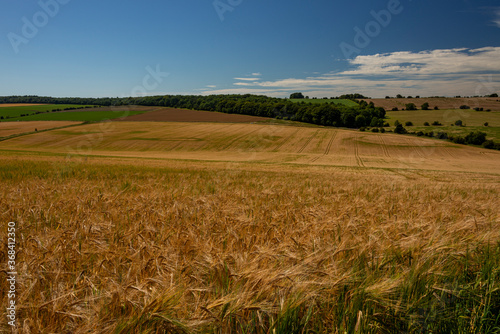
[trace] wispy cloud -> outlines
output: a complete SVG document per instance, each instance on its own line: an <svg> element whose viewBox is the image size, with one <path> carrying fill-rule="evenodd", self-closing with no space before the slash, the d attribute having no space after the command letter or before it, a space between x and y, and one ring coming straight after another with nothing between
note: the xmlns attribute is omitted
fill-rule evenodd
<svg viewBox="0 0 500 334"><path fill-rule="evenodd" d="M290 78L275 80L262 81L251 78L235 78L244 82L234 82L234 89L214 90L205 93L216 94L239 93L252 93L285 96L292 91L301 91L306 92L311 96L332 96L348 93L358 92L375 97L382 97L386 95L404 94L428 96L435 95L482 95L500 91L500 47L486 47L477 49L458 48L454 49L433 50L418 52L397 52L382 54L359 56L349 61L350 69L340 72L333 72L311 76L304 78Z"/></svg>
<svg viewBox="0 0 500 334"><path fill-rule="evenodd" d="M248 81L257 81L260 79L258 78L234 78L235 80Z"/></svg>
<svg viewBox="0 0 500 334"><path fill-rule="evenodd" d="M493 20L493 24L500 28L500 7L495 10L495 18Z"/></svg>
<svg viewBox="0 0 500 334"><path fill-rule="evenodd" d="M254 76L261 76L262 74L258 72L256 72L251 74Z"/></svg>

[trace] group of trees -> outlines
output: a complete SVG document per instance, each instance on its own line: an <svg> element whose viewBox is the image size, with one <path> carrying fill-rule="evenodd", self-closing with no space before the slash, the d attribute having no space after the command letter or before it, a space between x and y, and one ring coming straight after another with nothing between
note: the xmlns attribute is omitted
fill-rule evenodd
<svg viewBox="0 0 500 334"><path fill-rule="evenodd" d="M369 97L367 97L361 94L357 93L353 94L345 94L338 97L330 97L330 99L349 99L353 100L364 99L369 99ZM299 92L295 92L290 95L290 99L309 99L309 97L308 96L304 96L303 93ZM328 99L328 97L323 97L323 99ZM313 97L314 100L317 97Z"/></svg>

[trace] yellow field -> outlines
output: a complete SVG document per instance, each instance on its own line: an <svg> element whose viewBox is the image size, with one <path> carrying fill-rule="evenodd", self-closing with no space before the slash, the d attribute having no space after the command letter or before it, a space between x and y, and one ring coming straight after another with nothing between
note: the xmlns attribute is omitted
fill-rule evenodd
<svg viewBox="0 0 500 334"><path fill-rule="evenodd" d="M72 125L81 123L82 122L59 121L32 121L28 122L0 122L0 138L4 137L8 137L12 135L21 134L30 132L34 132L36 130L40 131L50 129Z"/></svg>
<svg viewBox="0 0 500 334"><path fill-rule="evenodd" d="M331 129L248 124L139 123L122 122L85 125L23 136L0 142L0 238L7 240L7 222L16 222L17 322L20 333L455 333L482 333L500 330L500 228L498 199L500 191L499 152L412 137ZM1 305L7 305L7 284L0 284ZM0 260L7 264L7 249L2 247ZM12 330L3 320L0 332ZM6 308L2 306L1 317L6 320Z"/></svg>
<svg viewBox="0 0 500 334"><path fill-rule="evenodd" d="M310 128L270 125L242 124L132 122L118 122L94 124L19 137L2 143L1 150L20 150L78 155L156 158L165 159L179 159L279 163L310 165L415 169L483 172L488 173L498 173L500 164L500 152L457 145L442 141L390 134L377 134L327 128Z"/></svg>

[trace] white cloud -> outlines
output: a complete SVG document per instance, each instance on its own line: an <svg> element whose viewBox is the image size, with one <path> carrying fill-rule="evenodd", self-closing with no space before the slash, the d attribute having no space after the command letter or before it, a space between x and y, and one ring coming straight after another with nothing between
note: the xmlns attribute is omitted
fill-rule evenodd
<svg viewBox="0 0 500 334"><path fill-rule="evenodd" d="M232 85L239 86L255 86L255 83L241 82L237 82Z"/></svg>
<svg viewBox="0 0 500 334"><path fill-rule="evenodd" d="M256 72L251 74L254 76L261 76L262 74L258 72Z"/></svg>
<svg viewBox="0 0 500 334"><path fill-rule="evenodd" d="M248 81L257 81L260 79L258 78L234 78L235 80Z"/></svg>
<svg viewBox="0 0 500 334"><path fill-rule="evenodd" d="M397 52L382 54L359 56L349 61L351 69L341 72L333 72L302 78L289 78L271 81L258 81L251 78L235 78L246 82L235 82L235 86L254 87L244 89L245 92L257 92L261 94L286 96L290 91L301 91L311 96L333 96L356 92L375 97L382 97L396 94L429 96L438 95L454 96L459 95L485 95L500 91L500 47L486 47L477 49L458 48L454 49L432 50L417 52ZM206 92L213 94L242 93L242 87L233 89L217 90Z"/></svg>

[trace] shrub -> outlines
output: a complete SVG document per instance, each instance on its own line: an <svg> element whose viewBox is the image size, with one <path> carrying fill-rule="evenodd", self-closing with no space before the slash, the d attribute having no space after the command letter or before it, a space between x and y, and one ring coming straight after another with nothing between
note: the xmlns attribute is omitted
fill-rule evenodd
<svg viewBox="0 0 500 334"><path fill-rule="evenodd" d="M465 138L460 136L450 136L449 139L454 143L459 144L463 144L465 145L466 143Z"/></svg>
<svg viewBox="0 0 500 334"><path fill-rule="evenodd" d="M445 132L438 132L437 136L435 136L439 139L448 139L448 134Z"/></svg>
<svg viewBox="0 0 500 334"><path fill-rule="evenodd" d="M465 140L467 144L478 145L482 145L486 140L486 133L478 131L474 131L476 132L470 132L465 138Z"/></svg>
<svg viewBox="0 0 500 334"><path fill-rule="evenodd" d="M379 129L377 128L373 128L372 127L371 132L378 133L379 131Z"/></svg>
<svg viewBox="0 0 500 334"><path fill-rule="evenodd" d="M405 124L405 126L413 126L413 123L411 121L407 121Z"/></svg>
<svg viewBox="0 0 500 334"><path fill-rule="evenodd" d="M457 120L455 123L456 126L463 126L463 124L462 120Z"/></svg>
<svg viewBox="0 0 500 334"><path fill-rule="evenodd" d="M403 126L402 124L398 124L395 129L394 132L394 133L401 134L406 134L407 132L407 131Z"/></svg>
<svg viewBox="0 0 500 334"><path fill-rule="evenodd" d="M398 121L400 120L396 120L394 123L395 128L396 127L402 124Z"/></svg>
<svg viewBox="0 0 500 334"><path fill-rule="evenodd" d="M400 110L396 107L392 108L392 111L396 111Z"/></svg>
<svg viewBox="0 0 500 334"><path fill-rule="evenodd" d="M435 105L434 110L439 110L439 108L440 107L436 106Z"/></svg>
<svg viewBox="0 0 500 334"><path fill-rule="evenodd" d="M460 109L470 109L470 107L466 105L462 105L461 104Z"/></svg>
<svg viewBox="0 0 500 334"><path fill-rule="evenodd" d="M429 122L424 122L424 126L430 126Z"/></svg>
<svg viewBox="0 0 500 334"><path fill-rule="evenodd" d="M487 141L483 142L482 147L489 149L495 149L495 145L496 146L494 141L490 140L485 140Z"/></svg>
<svg viewBox="0 0 500 334"><path fill-rule="evenodd" d="M380 129L380 133L385 133L386 132L384 128L382 126Z"/></svg>
<svg viewBox="0 0 500 334"><path fill-rule="evenodd" d="M421 105L422 110L429 110L429 103L425 102L425 103Z"/></svg>
<svg viewBox="0 0 500 334"><path fill-rule="evenodd" d="M434 121L432 124L432 125L437 126L441 126L442 124L438 121Z"/></svg>
<svg viewBox="0 0 500 334"><path fill-rule="evenodd" d="M417 110L416 105L413 103L409 103L405 105L406 110Z"/></svg>
<svg viewBox="0 0 500 334"><path fill-rule="evenodd" d="M485 127L488 127L489 125L488 121L487 123L486 121L484 124Z"/></svg>
<svg viewBox="0 0 500 334"><path fill-rule="evenodd" d="M360 127L359 131L363 131L362 132L366 131L366 128L364 127Z"/></svg>
<svg viewBox="0 0 500 334"><path fill-rule="evenodd" d="M390 127L390 124L388 122L384 122L383 127Z"/></svg>
<svg viewBox="0 0 500 334"><path fill-rule="evenodd" d="M425 134L421 131L419 131L415 134L418 136L419 136L419 137L424 135Z"/></svg>

